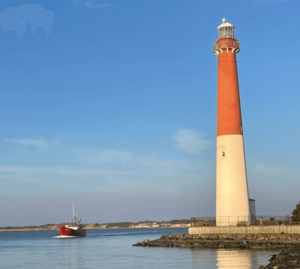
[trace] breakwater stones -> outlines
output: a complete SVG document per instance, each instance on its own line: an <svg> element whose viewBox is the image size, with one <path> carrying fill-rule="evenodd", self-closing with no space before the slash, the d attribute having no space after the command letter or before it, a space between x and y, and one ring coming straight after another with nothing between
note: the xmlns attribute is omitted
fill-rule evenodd
<svg viewBox="0 0 300 269"><path fill-rule="evenodd" d="M259 269L300 269L300 250L299 245L294 246L288 250L284 250L279 253L280 254L274 255L273 255L271 259L269 264L265 266L260 266Z"/></svg>
<svg viewBox="0 0 300 269"><path fill-rule="evenodd" d="M282 234L216 234L202 235L174 234L164 235L157 239L152 241L147 239L140 243L135 244L132 246L155 247L170 247L193 248L203 248L226 249L238 249L261 250L274 250L278 251L282 250L279 254L273 255L268 265L259 267L259 269L300 269L300 234Z"/></svg>
<svg viewBox="0 0 300 269"><path fill-rule="evenodd" d="M144 240L143 242L135 244L132 246L155 247L170 247L193 248L203 248L226 249L233 249L278 250L288 250L292 248L298 247L300 250L300 234L215 234L201 235L179 234L170 234L168 235L162 235L159 239L153 240ZM300 265L298 268L300 269Z"/></svg>

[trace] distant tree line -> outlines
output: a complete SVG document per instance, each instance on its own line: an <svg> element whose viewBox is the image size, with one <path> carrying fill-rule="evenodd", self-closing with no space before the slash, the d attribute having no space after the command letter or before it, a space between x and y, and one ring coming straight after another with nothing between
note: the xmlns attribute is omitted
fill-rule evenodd
<svg viewBox="0 0 300 269"><path fill-rule="evenodd" d="M187 219L179 219L181 220L173 219L175 220L165 221L152 221L148 220L136 222L120 222L106 223L98 224L100 223L86 224L83 226L91 225L95 227L105 225L107 229L108 228L117 227L127 228L133 225L137 225L144 224L148 225L163 224L163 223L168 224L189 224L191 220ZM12 226L0 227L0 229L16 229L14 230L21 229L30 229L41 228L41 229L56 225L59 226L63 226L67 224L65 223L61 223L59 224L46 224L38 226Z"/></svg>
<svg viewBox="0 0 300 269"><path fill-rule="evenodd" d="M94 223L91 225L95 227L104 225L107 227L105 228L120 227L127 228L133 225L137 225L144 224L148 225L163 224L163 223L170 224L189 224L191 220L187 219L181 219L179 220L161 221L152 221L148 220L136 222L123 222L105 223L100 224L98 223Z"/></svg>
<svg viewBox="0 0 300 269"><path fill-rule="evenodd" d="M297 207L293 210L292 214L291 219L293 222L300 222L300 201L296 206Z"/></svg>
<svg viewBox="0 0 300 269"><path fill-rule="evenodd" d="M38 226L32 226L34 225L28 226L12 226L0 227L0 229L4 230L7 229L17 230L18 229L29 229L42 228L46 228L50 226L63 226L67 224L65 223L62 223L58 224L45 224Z"/></svg>

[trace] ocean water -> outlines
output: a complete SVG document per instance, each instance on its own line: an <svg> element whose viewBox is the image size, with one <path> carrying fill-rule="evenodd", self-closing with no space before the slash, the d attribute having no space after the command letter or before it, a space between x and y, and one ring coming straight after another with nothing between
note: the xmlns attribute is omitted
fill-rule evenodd
<svg viewBox="0 0 300 269"><path fill-rule="evenodd" d="M58 235L57 231L13 232L0 232L0 268L20 268L24 269L41 268L45 269L70 268L74 269L123 268L202 268L206 269L214 268L223 269L227 268L246 269L258 268L261 265L266 265L274 251L221 250L203 249L193 249L146 247L133 247L132 245L147 239L151 240L156 239L165 234L187 233L187 229L118 229L114 230L87 230L87 237L81 238L59 239L53 237Z"/></svg>

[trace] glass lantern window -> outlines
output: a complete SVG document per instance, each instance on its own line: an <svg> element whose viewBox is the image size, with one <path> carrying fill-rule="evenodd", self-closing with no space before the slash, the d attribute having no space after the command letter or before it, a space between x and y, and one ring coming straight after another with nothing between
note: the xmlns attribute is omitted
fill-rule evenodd
<svg viewBox="0 0 300 269"><path fill-rule="evenodd" d="M219 30L219 38L234 38L234 29L235 28L231 27L225 26L227 27L221 27Z"/></svg>

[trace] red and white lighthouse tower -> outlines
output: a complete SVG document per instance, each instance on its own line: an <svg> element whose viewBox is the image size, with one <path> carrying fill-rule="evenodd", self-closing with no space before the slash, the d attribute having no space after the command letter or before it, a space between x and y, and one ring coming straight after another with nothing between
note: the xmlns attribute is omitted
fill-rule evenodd
<svg viewBox="0 0 300 269"><path fill-rule="evenodd" d="M251 218L248 189L243 137L243 132L239 91L236 55L240 50L240 45L234 34L234 26L223 19L223 23L218 28L218 38L214 44L214 52L218 57L218 77L217 110L217 154L216 177L216 221L218 226L222 226L235 225L242 222L246 224L250 224Z"/></svg>

